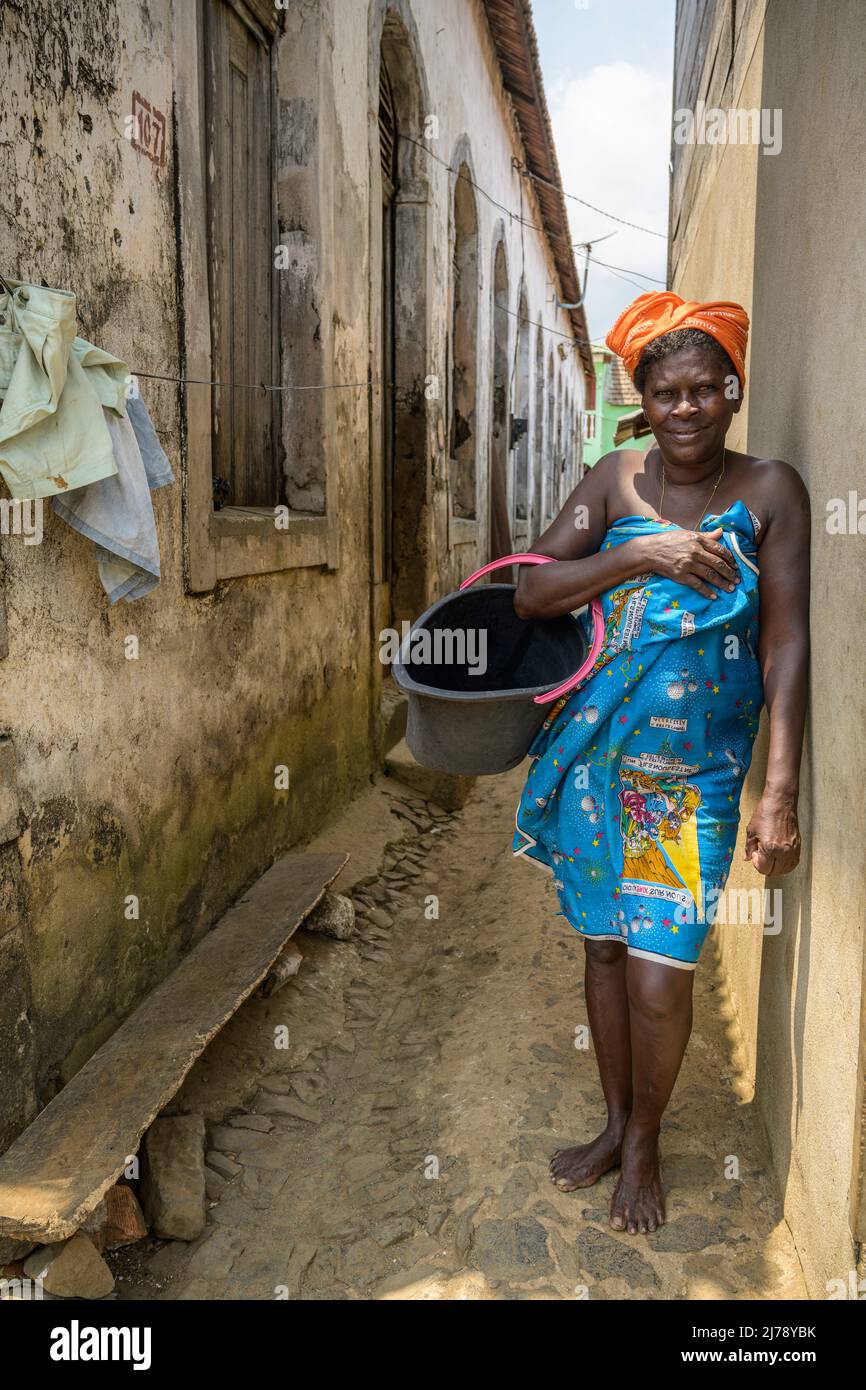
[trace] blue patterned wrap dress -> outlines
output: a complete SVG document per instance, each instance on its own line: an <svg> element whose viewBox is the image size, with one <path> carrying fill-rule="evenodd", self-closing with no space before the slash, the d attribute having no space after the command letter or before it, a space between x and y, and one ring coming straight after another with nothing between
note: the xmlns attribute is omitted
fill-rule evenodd
<svg viewBox="0 0 866 1390"><path fill-rule="evenodd" d="M687 586L650 573L639 576L601 595L605 626L604 643L587 681L552 707L529 750L532 761L517 812L512 851L551 870L563 915L583 937L624 942L630 953L694 970L729 874L740 819L739 800L759 722L764 693L758 656L759 580L755 524L749 509L739 500L722 513L705 517L698 530L724 529L721 539L738 567L741 583L712 599ZM637 535L674 529L676 524L636 515L618 519L608 530L601 549L620 545Z"/></svg>

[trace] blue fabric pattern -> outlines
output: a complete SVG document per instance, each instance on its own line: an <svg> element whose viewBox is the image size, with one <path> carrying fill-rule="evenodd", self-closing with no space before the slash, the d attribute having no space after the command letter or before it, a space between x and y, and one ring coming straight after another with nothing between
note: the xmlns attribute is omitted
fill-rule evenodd
<svg viewBox="0 0 866 1390"><path fill-rule="evenodd" d="M688 587L650 573L637 577L600 596L605 620L605 643L584 685L554 705L529 750L532 762L517 812L513 851L551 870L563 914L582 936L623 941L631 952L694 969L730 869L740 816L739 802L764 699L757 649L759 608L755 529L749 509L739 500L723 513L704 517L699 530L718 528L742 578L732 594L721 588L713 600ZM636 535L677 529L673 523L636 515L619 519L608 529L602 550L624 543Z"/></svg>

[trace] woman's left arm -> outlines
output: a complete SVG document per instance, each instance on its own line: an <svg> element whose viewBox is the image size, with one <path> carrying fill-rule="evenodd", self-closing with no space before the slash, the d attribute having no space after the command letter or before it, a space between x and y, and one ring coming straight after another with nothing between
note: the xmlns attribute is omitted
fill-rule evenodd
<svg viewBox="0 0 866 1390"><path fill-rule="evenodd" d="M800 835L797 816L799 780L808 693L810 559L810 510L808 494L798 473L788 465L774 460L767 480L772 501L766 533L759 551L760 642L759 650L770 729L768 762L763 793L747 828L745 856L764 875L788 873L796 867L800 856Z"/></svg>

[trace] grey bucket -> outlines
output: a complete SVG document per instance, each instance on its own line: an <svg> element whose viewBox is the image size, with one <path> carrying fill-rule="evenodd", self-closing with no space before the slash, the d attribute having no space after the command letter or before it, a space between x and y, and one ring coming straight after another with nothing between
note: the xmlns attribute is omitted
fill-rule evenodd
<svg viewBox="0 0 866 1390"><path fill-rule="evenodd" d="M551 693L584 664L589 648L583 627L572 614L548 620L523 620L513 611L514 584L488 584L476 589L463 589L435 602L413 625L392 668L397 686L408 695L407 744L418 763L434 770L472 776L497 774L511 769L522 761L550 706L536 703L535 697ZM457 651L470 652L464 635L470 631L486 633L487 665L483 674L472 674L469 662L437 661L436 633L455 633ZM420 630L429 633L434 659L421 665L413 654L413 635ZM440 636L439 652L449 652L449 640ZM416 649L424 639L414 638Z"/></svg>

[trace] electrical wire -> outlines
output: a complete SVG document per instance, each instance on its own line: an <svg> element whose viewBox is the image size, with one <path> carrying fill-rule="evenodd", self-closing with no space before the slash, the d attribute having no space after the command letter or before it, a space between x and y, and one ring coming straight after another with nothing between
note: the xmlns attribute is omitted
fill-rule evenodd
<svg viewBox="0 0 866 1390"><path fill-rule="evenodd" d="M525 176L558 192L563 196L580 204L620 224L656 237L667 240L667 235L627 220L609 212L566 190L559 185L531 171L525 166L521 166Z"/></svg>
<svg viewBox="0 0 866 1390"><path fill-rule="evenodd" d="M219 388L274 392L322 391L332 389L360 389L378 386L382 383L373 379L357 382L324 384L311 386L224 382L137 371L132 376L187 385L193 384ZM503 204L467 174L457 169L422 142L400 131L399 137L414 145L460 179L469 183L472 188L521 227L522 264L525 268L525 253L523 229L527 228L561 240L562 236L523 217L522 183L520 187L520 210L516 211ZM533 173L516 158L512 164L524 176L542 184L620 224L668 240L665 235L619 217L590 203L540 175ZM499 305L510 316L518 319L520 323L539 328L543 332L564 339L573 346L592 346L592 341L559 331L537 321L523 317L519 312ZM589 260L641 290L645 288L621 273L625 269L601 261L589 253ZM667 282L632 269L632 274L661 285ZM511 373L512 385L516 366L517 343ZM569 244L583 247L594 243ZM585 288L580 304L585 298Z"/></svg>
<svg viewBox="0 0 866 1390"><path fill-rule="evenodd" d="M641 278L666 287L668 281L650 276L633 268L621 267L606 263L594 256L590 253L590 259L596 264L612 271L635 275Z"/></svg>
<svg viewBox="0 0 866 1390"><path fill-rule="evenodd" d="M559 185L529 170L526 165L517 160L517 165L522 175L546 186L606 217L630 228L667 240L667 234L660 233L608 212L564 189ZM428 145L401 131L398 137L416 146L449 171L464 179L495 206L513 218L518 219L520 214L500 203L486 190L468 175L462 174L447 161L430 149ZM524 225L539 232L547 229L526 221Z"/></svg>

